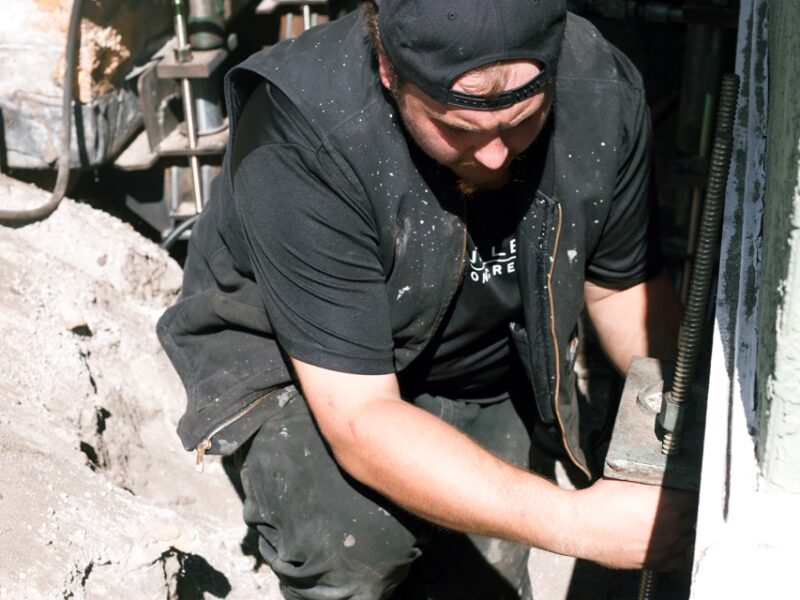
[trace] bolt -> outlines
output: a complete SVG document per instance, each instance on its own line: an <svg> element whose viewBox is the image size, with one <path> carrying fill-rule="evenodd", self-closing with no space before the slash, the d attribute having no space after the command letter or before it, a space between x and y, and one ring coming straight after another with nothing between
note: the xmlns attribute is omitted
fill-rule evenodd
<svg viewBox="0 0 800 600"><path fill-rule="evenodd" d="M674 432L665 432L663 437L661 450L663 455L672 456L680 454L682 447L682 436L680 432L676 431Z"/></svg>

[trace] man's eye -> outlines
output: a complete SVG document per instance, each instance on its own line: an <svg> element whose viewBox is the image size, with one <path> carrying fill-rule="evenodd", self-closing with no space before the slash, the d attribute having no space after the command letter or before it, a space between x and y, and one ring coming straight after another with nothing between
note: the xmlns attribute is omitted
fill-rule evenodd
<svg viewBox="0 0 800 600"><path fill-rule="evenodd" d="M469 131L462 128L457 127L446 124L442 124L442 128L449 133L452 134L458 135L470 133Z"/></svg>

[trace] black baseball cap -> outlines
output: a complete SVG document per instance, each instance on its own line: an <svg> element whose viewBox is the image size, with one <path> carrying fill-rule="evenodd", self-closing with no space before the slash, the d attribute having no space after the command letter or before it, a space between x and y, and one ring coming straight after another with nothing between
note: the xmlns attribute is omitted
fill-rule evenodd
<svg viewBox="0 0 800 600"><path fill-rule="evenodd" d="M442 103L471 109L486 110L505 108L533 95L554 78L564 34L566 11L564 0L376 0L381 41L388 56L399 74L434 99ZM464 73L489 64L512 60L535 60L542 70L536 77L520 87L490 96L461 93L451 89L453 82Z"/></svg>

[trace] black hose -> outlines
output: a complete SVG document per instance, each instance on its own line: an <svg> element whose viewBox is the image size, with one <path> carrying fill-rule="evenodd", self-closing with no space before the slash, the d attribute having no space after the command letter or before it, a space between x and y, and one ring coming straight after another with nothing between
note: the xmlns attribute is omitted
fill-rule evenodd
<svg viewBox="0 0 800 600"><path fill-rule="evenodd" d="M49 201L40 207L27 210L0 210L0 225L19 227L44 219L54 212L66 194L70 171L71 116L76 63L83 0L73 0L67 37L63 90L60 149L56 182Z"/></svg>
<svg viewBox="0 0 800 600"><path fill-rule="evenodd" d="M723 77L719 98L717 118L705 197L700 224L690 288L679 337L676 369L672 390L672 400L679 403L687 400L696 365L706 308L719 240L720 227L731 158L734 119L738 96L739 78L734 74L727 74Z"/></svg>
<svg viewBox="0 0 800 600"><path fill-rule="evenodd" d="M168 250L177 240L181 234L192 227L199 218L200 214L196 214L175 227L173 229L165 239L161 242L160 247L163 249Z"/></svg>

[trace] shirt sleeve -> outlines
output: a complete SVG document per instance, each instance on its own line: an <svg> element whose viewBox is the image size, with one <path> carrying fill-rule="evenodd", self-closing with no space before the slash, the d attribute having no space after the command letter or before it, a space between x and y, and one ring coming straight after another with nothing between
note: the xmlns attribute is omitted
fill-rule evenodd
<svg viewBox="0 0 800 600"><path fill-rule="evenodd" d="M660 250L658 224L658 211L654 186L651 180L651 155L652 129L649 110L642 93L637 93L635 102L623 108L623 113L634 116L625 122L622 139L622 158L618 167L613 201L598 244L587 267L587 279L608 288L624 289L650 279L659 273L663 266Z"/></svg>
<svg viewBox="0 0 800 600"><path fill-rule="evenodd" d="M279 90L263 85L253 93L239 120L232 155L234 196L258 286L278 342L287 354L305 362L345 373L382 374L394 372L393 349L389 309L375 223L363 193L339 169L320 144L314 140L313 130L297 109Z"/></svg>

